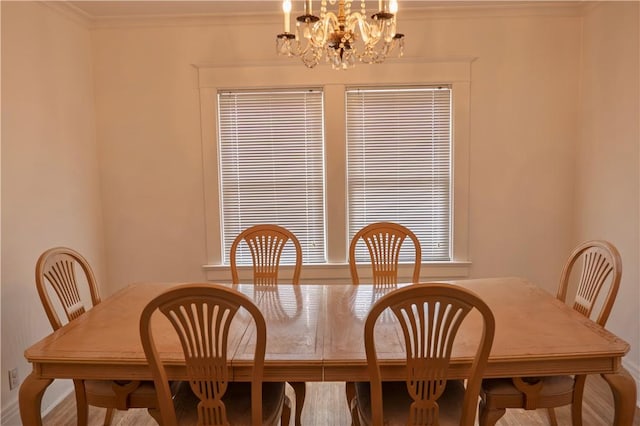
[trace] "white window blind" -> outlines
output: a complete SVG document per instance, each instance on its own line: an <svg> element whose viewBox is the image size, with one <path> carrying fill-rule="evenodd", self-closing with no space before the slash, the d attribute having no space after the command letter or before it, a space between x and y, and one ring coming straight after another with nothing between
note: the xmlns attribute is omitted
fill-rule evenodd
<svg viewBox="0 0 640 426"><path fill-rule="evenodd" d="M447 87L424 87L426 88L351 89L347 91L347 121L349 220L349 239L366 224L381 221L390 221L402 224L413 231L421 242L423 261L449 261L451 256L451 90ZM410 243L404 245L400 261L413 261L413 248ZM368 255L363 249L357 255L359 261L368 261Z"/></svg>
<svg viewBox="0 0 640 426"><path fill-rule="evenodd" d="M269 223L283 226L295 234L302 246L304 263L325 263L323 132L323 96L320 90L297 90L218 92L218 116L224 257L227 264L230 247L235 237L245 228L258 224ZM251 264L251 254L244 248L238 252L238 264ZM293 250L286 250L281 261L285 264L292 264L295 260Z"/></svg>

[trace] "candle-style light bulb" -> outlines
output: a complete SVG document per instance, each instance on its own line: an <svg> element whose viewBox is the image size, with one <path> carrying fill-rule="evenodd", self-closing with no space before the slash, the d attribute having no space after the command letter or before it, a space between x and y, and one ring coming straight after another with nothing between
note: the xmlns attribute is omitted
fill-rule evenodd
<svg viewBox="0 0 640 426"><path fill-rule="evenodd" d="M284 32L289 34L290 30L290 14L292 7L291 0L283 0L282 7L284 14Z"/></svg>
<svg viewBox="0 0 640 426"><path fill-rule="evenodd" d="M398 9L398 4L397 0L390 0L389 7L390 14L391 13L395 15L397 13Z"/></svg>

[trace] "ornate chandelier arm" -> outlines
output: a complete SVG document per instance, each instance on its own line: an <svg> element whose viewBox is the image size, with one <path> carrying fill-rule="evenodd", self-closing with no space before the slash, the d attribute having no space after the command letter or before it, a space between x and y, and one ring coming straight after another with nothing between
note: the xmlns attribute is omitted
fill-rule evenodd
<svg viewBox="0 0 640 426"><path fill-rule="evenodd" d="M333 33L339 26L339 20L337 16L331 12L327 12L322 19L317 22L311 27L310 32L310 40L316 47L322 48L326 44L331 33Z"/></svg>
<svg viewBox="0 0 640 426"><path fill-rule="evenodd" d="M388 54L397 47L399 51L399 56L402 56L404 34L396 34L396 24L397 0L380 0L378 4L379 11L371 16L371 20L367 19L365 0L361 0L361 12L351 12L351 0L321 0L320 17L312 15L312 0L304 0L304 15L297 16L295 35L290 32L289 24L291 0L283 0L283 10L285 17L285 32L277 36L276 47L278 53L287 56L299 56L307 67L311 68L317 65L323 57L335 69L347 69L354 65L356 59L366 63L376 63L384 61ZM327 4L336 5L337 2L337 13L327 11Z"/></svg>

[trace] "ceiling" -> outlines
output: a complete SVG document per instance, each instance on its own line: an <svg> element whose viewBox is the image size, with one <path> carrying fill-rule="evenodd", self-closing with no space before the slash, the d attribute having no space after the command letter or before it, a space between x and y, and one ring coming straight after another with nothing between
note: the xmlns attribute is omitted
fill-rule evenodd
<svg viewBox="0 0 640 426"><path fill-rule="evenodd" d="M148 0L128 1L115 0L107 1L95 1L68 1L72 6L79 10L87 17L92 19L119 18L166 17L181 16L269 14L281 13L282 0L237 0L233 1L223 0L179 1L181 0L165 1ZM400 12L416 9L434 8L454 5L458 7L484 5L490 4L501 5L518 3L527 5L527 2L485 1L445 1L423 0L399 0ZM302 11L303 5L303 0L293 0L293 12ZM377 1L369 0L368 4L370 9L377 6ZM353 0L352 11L359 7L359 1ZM320 0L314 0L314 8L319 9Z"/></svg>
<svg viewBox="0 0 640 426"><path fill-rule="evenodd" d="M214 0L210 1L156 1L152 0L124 1L111 0L113 1L70 1L69 3L91 18L142 17L185 16L260 13L258 14L279 12L281 8L281 1L268 0L256 1L237 0L233 1Z"/></svg>

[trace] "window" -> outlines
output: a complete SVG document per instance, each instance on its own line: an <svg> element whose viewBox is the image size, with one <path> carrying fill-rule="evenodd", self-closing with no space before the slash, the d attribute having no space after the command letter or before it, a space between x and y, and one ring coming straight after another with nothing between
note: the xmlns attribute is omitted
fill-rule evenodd
<svg viewBox="0 0 640 426"><path fill-rule="evenodd" d="M300 239L304 250L302 283L322 282L349 283L348 246L355 229L375 220L393 220L403 224L418 234L423 250L421 279L448 279L468 276L471 264L468 257L469 215L470 82L472 58L458 58L450 61L403 61L359 67L356 72L336 72L329 67L317 67L311 72L300 68L299 64L270 66L198 66L201 109L206 252L203 268L209 281L227 282L230 278L228 255L231 241L241 230L258 222L274 222L291 229ZM417 185L414 192L384 188L380 197L375 193L370 172L387 170L383 167L371 168L371 147L376 138L386 138L395 143L400 139L396 134L401 134L405 144L417 144L413 151L402 152L397 147L383 156L384 166L391 161L407 161L407 152L411 152L410 160L421 165L405 168L416 173L412 176L393 175L392 185ZM282 168L288 161L301 167L296 178L283 178L282 173L275 173L272 187L258 187L257 178L251 191L237 180L241 172L253 176ZM416 202L415 222L386 213L381 217L372 216L370 207L379 198L388 203L391 196L399 200L396 210L404 212L413 208L400 204L408 198ZM378 121L390 127L374 128L370 120L362 122L359 136L353 132L359 127L348 120L355 117L351 109L359 95L369 114L377 114ZM262 200L279 180L286 185L298 184L295 201L279 202L272 208L266 203L292 194L274 193L269 200ZM283 107L274 101L281 96L291 97L290 109L284 108L285 120L265 118ZM361 151L361 166L354 165L354 141L363 134L366 151ZM289 144L269 166L251 164L257 160L266 161L272 150L283 146ZM254 159L247 151L242 159L233 157L233 143L239 149L254 143ZM241 132L234 136L234 119L240 128L248 129L254 140L242 141ZM281 220L291 208L295 211L296 229ZM411 265L404 263L400 267L400 279L409 278L412 272ZM245 97L260 96L247 113L243 112ZM240 279L250 279L253 270L247 265L240 269ZM412 139L409 123L416 126L413 130L427 135L426 139ZM380 96L385 109L375 111L372 98ZM418 100L395 101L384 96L415 96ZM360 208L356 204L357 185L364 185L360 196ZM361 276L365 281L371 269L362 267ZM282 268L284 276L292 272L290 264ZM297 96L306 97L303 102L292 101ZM418 200L416 193L432 198ZM402 110L410 102L416 103L410 109ZM259 213L259 217L248 218L252 213ZM275 136L279 131L288 137ZM273 213L276 218L262 216ZM365 171L359 178L354 174Z"/></svg>
<svg viewBox="0 0 640 426"><path fill-rule="evenodd" d="M254 91L224 91L218 93L219 166L220 174L224 252L225 264L233 240L245 228L262 223L270 223L284 226L296 235L302 245L304 263L325 263L323 132L323 99L321 90L296 90ZM238 253L238 264L251 264L251 254L243 248ZM282 263L295 263L292 254L284 252Z"/></svg>
<svg viewBox="0 0 640 426"><path fill-rule="evenodd" d="M367 224L379 221L390 221L400 223L413 231L421 242L423 261L447 261L451 259L451 90L447 87L427 87L423 88L379 88L349 89L346 94L347 110L348 182L349 233L350 237ZM405 247L412 250L401 254L401 260L409 260L413 253L413 247ZM361 253L357 253L358 260L367 261L368 257L363 247Z"/></svg>

